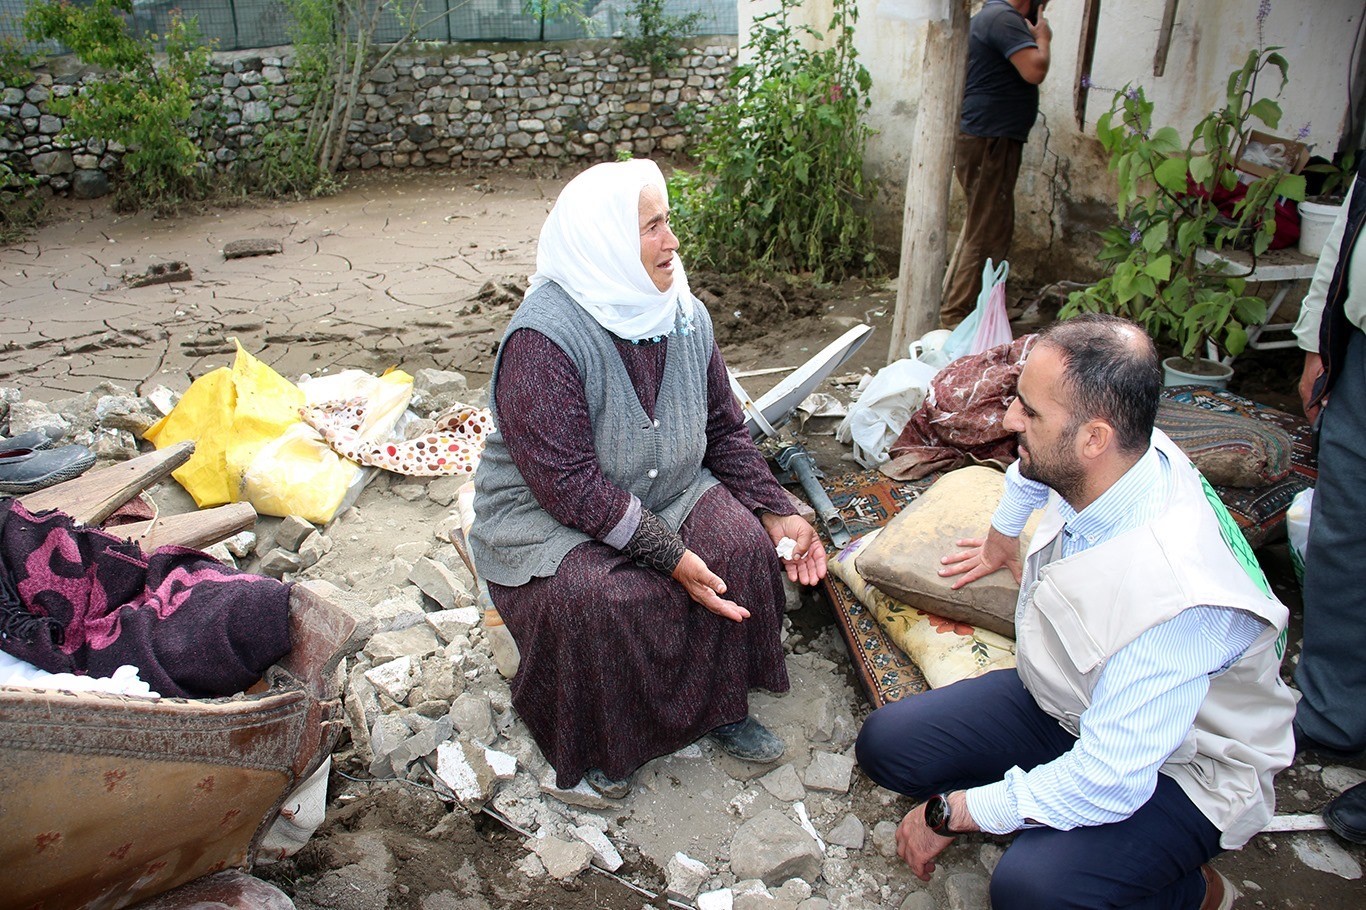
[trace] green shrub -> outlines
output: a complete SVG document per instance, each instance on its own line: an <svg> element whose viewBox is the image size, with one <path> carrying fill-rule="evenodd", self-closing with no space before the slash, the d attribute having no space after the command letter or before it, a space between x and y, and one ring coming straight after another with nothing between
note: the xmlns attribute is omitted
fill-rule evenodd
<svg viewBox="0 0 1366 910"><path fill-rule="evenodd" d="M790 14L801 7L797 0L782 0L780 9L756 19L747 44L750 62L737 67L730 78L731 99L713 110L697 150L698 166L694 173L679 171L669 181L676 225L691 264L727 272L769 273L784 272L810 273L819 281L866 273L875 265L870 223L863 207L875 189L862 170L869 129L863 121L871 79L858 61L852 38L858 12L854 0L834 0L829 47L814 49L824 38L806 25L792 25Z"/></svg>
<svg viewBox="0 0 1366 910"><path fill-rule="evenodd" d="M664 0L634 0L626 12L627 17L635 21L634 27L622 40L622 48L626 55L637 62L649 66L654 74L664 74L672 60L682 56L682 41L704 16L700 11L694 11L682 16L674 16L664 13Z"/></svg>
<svg viewBox="0 0 1366 910"><path fill-rule="evenodd" d="M132 0L95 0L91 5L78 7L64 0L48 0L31 7L25 18L26 33L35 41L56 40L67 46L82 62L105 70L100 80L86 83L78 94L49 102L53 110L67 119L64 134L78 141L101 139L123 147L123 179L115 182L115 206L124 209L170 210L183 201L203 196L205 181L200 165L204 155L195 140L202 122L194 103L208 69L209 49L200 41L194 21L172 14L169 34L164 36L166 61L161 67L154 64L157 36L138 37L130 33L126 17L132 14Z"/></svg>

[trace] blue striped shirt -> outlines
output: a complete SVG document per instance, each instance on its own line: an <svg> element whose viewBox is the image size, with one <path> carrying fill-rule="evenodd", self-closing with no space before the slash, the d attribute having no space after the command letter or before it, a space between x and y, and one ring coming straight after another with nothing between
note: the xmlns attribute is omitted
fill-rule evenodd
<svg viewBox="0 0 1366 910"><path fill-rule="evenodd" d="M1160 766L1184 740L1209 689L1209 680L1233 664L1265 628L1262 620L1241 610L1197 605L1152 628L1115 653L1100 671L1090 706L1081 714L1078 742L1061 757L1027 771L1013 766L1002 781L966 791L967 805L972 818L986 832L1003 834L1027 827L1046 826L1063 830L1124 820L1145 803L1155 790ZM1166 457L1151 447L1134 466L1096 500L1078 513L1063 500L1062 556L1071 556L1154 519L1165 509L1172 491L1172 469ZM1019 536L1032 512L1048 503L1049 487L1020 476L1018 461L1006 473L1006 489L991 525L1006 536ZM1017 614L1026 603L1022 592Z"/></svg>

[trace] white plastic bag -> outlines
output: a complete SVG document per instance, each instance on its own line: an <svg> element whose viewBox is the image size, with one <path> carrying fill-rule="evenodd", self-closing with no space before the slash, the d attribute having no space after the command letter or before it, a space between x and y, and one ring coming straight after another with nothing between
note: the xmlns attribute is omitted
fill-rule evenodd
<svg viewBox="0 0 1366 910"><path fill-rule="evenodd" d="M1307 549L1314 488L1309 488L1299 492L1293 499L1287 511L1286 517L1287 533L1294 572L1299 583L1303 586L1304 556Z"/></svg>
<svg viewBox="0 0 1366 910"><path fill-rule="evenodd" d="M1009 273L1009 263L1003 260L997 267L991 259L987 259L983 271L982 288L975 308L960 325L956 327L944 345L944 350L952 360L964 356L977 354L1013 340L1005 305L1005 283Z"/></svg>
<svg viewBox="0 0 1366 910"><path fill-rule="evenodd" d="M854 457L866 467L873 468L889 459L888 449L900 434L913 413L922 403L928 391L930 382L937 373L939 367L917 360L903 359L894 362L881 369L866 386L835 432L839 441L852 444Z"/></svg>

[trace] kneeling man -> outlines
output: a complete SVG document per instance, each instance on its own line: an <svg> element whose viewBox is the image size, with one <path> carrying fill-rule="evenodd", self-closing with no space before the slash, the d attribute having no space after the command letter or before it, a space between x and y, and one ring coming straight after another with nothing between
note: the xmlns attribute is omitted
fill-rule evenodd
<svg viewBox="0 0 1366 910"><path fill-rule="evenodd" d="M858 738L858 762L874 782L926 802L906 814L897 831L898 852L918 877L928 880L936 857L959 833L1018 833L991 877L992 908L1228 908L1237 893L1206 861L1249 840L1274 815L1273 775L1292 762L1294 697L1279 675L1287 618L1233 520L1187 457L1154 424L1162 382L1156 352L1142 329L1116 317L1082 316L1044 330L1024 367L1004 425L1018 435L1020 460L1007 471L1005 492L985 539L959 542L968 550L944 557L943 575L960 575L955 588L1005 567L1023 580L1016 615L1018 669L997 671L883 707L869 717ZM1034 508L1046 509L1021 567L1018 536Z"/></svg>

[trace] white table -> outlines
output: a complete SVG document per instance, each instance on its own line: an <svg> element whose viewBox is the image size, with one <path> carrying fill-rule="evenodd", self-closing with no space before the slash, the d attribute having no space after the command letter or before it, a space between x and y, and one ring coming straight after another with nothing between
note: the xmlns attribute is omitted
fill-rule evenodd
<svg viewBox="0 0 1366 910"><path fill-rule="evenodd" d="M1268 303L1265 317L1260 324L1247 326L1247 348L1257 350L1293 348L1298 344L1294 337L1264 340L1263 335L1268 332L1288 332L1294 328L1294 322L1271 323L1275 314L1292 287L1296 282L1312 278L1318 261L1307 257L1292 248L1265 252L1257 260L1256 268L1249 272L1253 261L1247 251L1200 249L1195 256L1203 264L1226 264L1230 272L1245 277L1248 281L1274 285L1275 293ZM1227 365L1232 363L1234 355L1218 358L1218 351L1212 343L1207 343L1206 356Z"/></svg>

